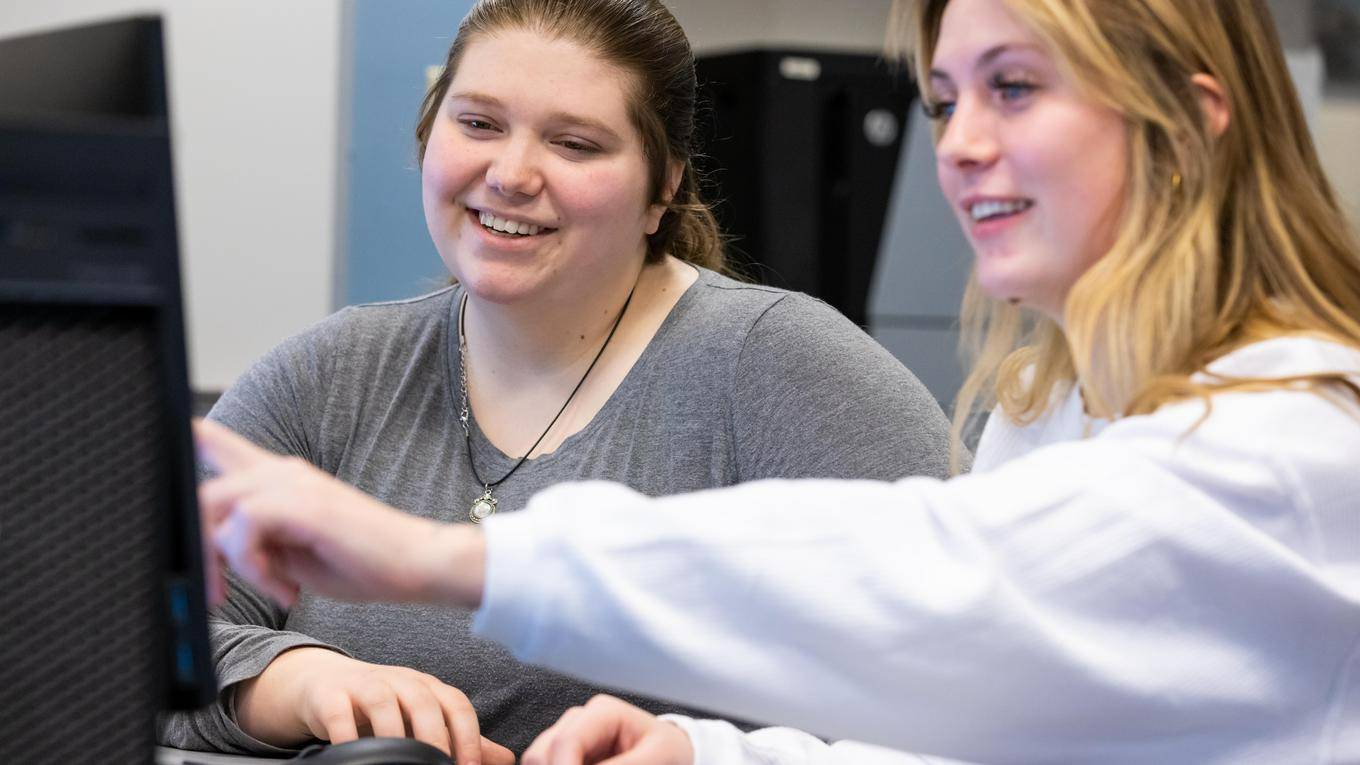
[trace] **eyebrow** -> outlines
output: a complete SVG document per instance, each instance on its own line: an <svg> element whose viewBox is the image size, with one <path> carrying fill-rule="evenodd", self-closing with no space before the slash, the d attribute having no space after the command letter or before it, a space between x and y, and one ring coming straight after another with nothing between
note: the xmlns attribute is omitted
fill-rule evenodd
<svg viewBox="0 0 1360 765"><path fill-rule="evenodd" d="M1008 52L1015 50L1039 50L1038 46L1027 43L1002 43L986 50L977 59L974 67L980 67L988 65L997 58ZM929 80L935 80L952 81L949 75L941 70L932 68L929 73Z"/></svg>
<svg viewBox="0 0 1360 765"><path fill-rule="evenodd" d="M615 140L621 140L620 136L610 127L603 122L586 116L560 111L547 115L549 121L596 130ZM450 99L464 100L482 104L496 108L504 108L504 103L499 99L488 94L472 91L462 91L448 95Z"/></svg>

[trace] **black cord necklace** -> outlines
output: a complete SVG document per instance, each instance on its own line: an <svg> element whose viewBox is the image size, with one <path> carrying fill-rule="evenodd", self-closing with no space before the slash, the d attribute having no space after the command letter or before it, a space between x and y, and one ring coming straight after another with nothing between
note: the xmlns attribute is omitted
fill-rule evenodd
<svg viewBox="0 0 1360 765"><path fill-rule="evenodd" d="M461 296L459 311L459 324L460 380L462 391L460 419L464 431L468 464L476 482L483 486L483 493L471 504L469 518L474 523L478 523L496 512L498 502L493 496L493 489L505 481L519 469L551 430L586 380L614 336L630 303L636 288L636 283L630 292L604 342L586 370L557 413L533 444L506 474L497 480L488 482L480 477L473 458L470 431L470 414L467 377L467 348L465 331L466 291Z"/></svg>

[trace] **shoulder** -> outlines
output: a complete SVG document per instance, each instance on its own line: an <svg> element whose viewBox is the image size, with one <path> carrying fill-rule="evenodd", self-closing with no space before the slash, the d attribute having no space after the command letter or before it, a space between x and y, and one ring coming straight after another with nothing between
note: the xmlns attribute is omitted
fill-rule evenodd
<svg viewBox="0 0 1360 765"><path fill-rule="evenodd" d="M1209 374L1227 377L1281 379L1330 373L1347 379L1350 386L1290 386L1216 393L1207 402L1194 399L1167 405L1148 415L1118 420L1100 434L1099 439L1120 443L1170 467L1177 474L1197 484L1218 486L1224 491L1266 493L1257 483L1265 482L1290 505L1325 509L1347 506L1360 491L1360 471L1355 468L1355 455L1360 454L1360 405L1355 398L1360 387L1360 348L1308 337L1281 337L1246 346L1208 365Z"/></svg>
<svg viewBox="0 0 1360 765"><path fill-rule="evenodd" d="M391 400L393 387L415 379L423 380L442 369L441 342L451 306L452 287L414 299L346 307L281 342L258 360L222 395L211 415L273 451L304 456L318 464L326 464L328 423L348 423L368 400ZM335 432L350 433L348 424L341 424ZM422 376L411 372L431 370Z"/></svg>
<svg viewBox="0 0 1360 765"><path fill-rule="evenodd" d="M803 315L803 326L816 326L819 322L806 316L806 305L820 303L804 295L763 285L745 283L700 267L697 278L673 309L655 343L657 353L671 362L706 370L731 369L738 364L747 363L752 347L766 344L772 329L792 335L798 334L788 318L792 306L794 315Z"/></svg>
<svg viewBox="0 0 1360 765"><path fill-rule="evenodd" d="M833 353L872 357L875 362L900 366L892 356L861 329L830 305L806 294L763 285L746 283L700 268L700 277L693 287L692 317L705 325L702 333L713 337L738 338L747 349L746 355L763 347L781 349L795 355Z"/></svg>
<svg viewBox="0 0 1360 765"><path fill-rule="evenodd" d="M282 341L259 361L263 365L309 366L324 362L331 363L339 356L358 357L388 348L407 349L438 338L447 325L455 287L448 287L432 293L405 300L347 306Z"/></svg>
<svg viewBox="0 0 1360 765"><path fill-rule="evenodd" d="M698 268L699 275L680 304L688 321L703 327L694 326L703 334L725 336L748 333L765 313L795 293L763 285L742 282L704 268Z"/></svg>
<svg viewBox="0 0 1360 765"><path fill-rule="evenodd" d="M1303 446L1323 437L1317 428L1327 428L1333 436L1349 441L1360 437L1360 415L1354 395L1360 391L1360 348L1318 338L1303 336L1285 336L1254 343L1234 351L1210 363L1206 371L1196 376L1200 381L1231 380L1287 381L1282 385L1217 392L1207 400L1192 399L1164 406L1147 416L1126 418L1111 425L1103 435L1120 436L1185 430L1204 431L1205 437L1275 452L1283 444ZM1330 385L1288 384L1289 379L1328 375L1346 383Z"/></svg>
<svg viewBox="0 0 1360 765"><path fill-rule="evenodd" d="M409 338L420 335L421 331L440 330L447 326L453 305L460 288L450 286L427 294L407 299L360 304L344 308L314 326L310 331L315 336L345 336L351 339L381 340L391 338Z"/></svg>
<svg viewBox="0 0 1360 765"><path fill-rule="evenodd" d="M447 324L454 288L450 287L430 294L408 300L357 305L344 308L282 341L256 361L233 387L287 384L303 387L314 387L330 379L340 365L359 358L361 364L377 364L396 356L407 355L422 344L436 345Z"/></svg>
<svg viewBox="0 0 1360 765"><path fill-rule="evenodd" d="M830 325L840 329L859 329L835 309L823 301L806 294L760 284L747 283L700 268L700 276L695 285L697 297L707 305L732 311L736 320L775 325L794 323L824 327Z"/></svg>

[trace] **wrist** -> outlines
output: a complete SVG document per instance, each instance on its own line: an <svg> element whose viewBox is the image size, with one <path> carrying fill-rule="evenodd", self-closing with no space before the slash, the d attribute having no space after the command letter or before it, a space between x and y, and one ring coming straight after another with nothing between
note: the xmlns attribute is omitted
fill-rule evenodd
<svg viewBox="0 0 1360 765"><path fill-rule="evenodd" d="M302 646L289 649L275 657L260 674L237 684L234 699L235 718L239 728L248 735L264 743L280 747L292 747L309 741L312 737L306 724L298 712L302 709L302 694L301 681L322 669L319 664L335 659L346 660L344 655L330 649L313 646Z"/></svg>
<svg viewBox="0 0 1360 765"><path fill-rule="evenodd" d="M428 554L424 558L426 562L421 589L427 600L440 604L468 610L480 608L484 589L486 560L485 537L481 531L466 524L441 524L437 531L429 536Z"/></svg>

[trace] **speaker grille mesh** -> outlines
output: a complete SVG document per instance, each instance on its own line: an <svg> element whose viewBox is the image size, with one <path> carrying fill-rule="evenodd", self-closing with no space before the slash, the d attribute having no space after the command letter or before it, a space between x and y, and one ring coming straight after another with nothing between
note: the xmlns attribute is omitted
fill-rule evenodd
<svg viewBox="0 0 1360 765"><path fill-rule="evenodd" d="M146 763L151 759L154 714L160 702L153 674L159 669L160 629L151 595L160 584L159 513L165 504L165 469L157 448L162 430L155 332L149 308L26 306L0 303L0 763Z"/></svg>

